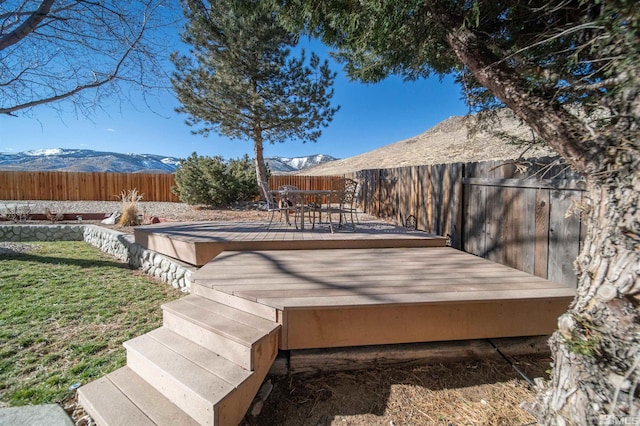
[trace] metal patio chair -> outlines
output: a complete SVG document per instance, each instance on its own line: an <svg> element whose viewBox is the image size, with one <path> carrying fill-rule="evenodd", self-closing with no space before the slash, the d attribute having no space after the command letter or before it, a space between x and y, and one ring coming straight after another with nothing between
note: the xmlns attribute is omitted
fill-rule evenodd
<svg viewBox="0 0 640 426"><path fill-rule="evenodd" d="M268 182L264 181L262 183L265 190L265 200L262 209L267 212L271 213L267 227L267 229L270 229L276 212L280 212L280 222L282 219L283 212L284 213L288 225L290 225L288 214L289 207L283 207L281 202L280 197L274 197L274 195L270 189Z"/></svg>
<svg viewBox="0 0 640 426"><path fill-rule="evenodd" d="M299 216L303 211L303 200L298 187L293 185L283 185L278 187L279 200L280 208L286 210L287 218L290 214L294 214L294 222L297 230L298 228L298 220ZM303 221L303 218L299 219Z"/></svg>
<svg viewBox="0 0 640 426"><path fill-rule="evenodd" d="M332 181L331 188L333 192L330 197L329 203L326 212L328 214L330 229L332 233L334 232L333 223L333 215L338 214L338 227L340 228L345 224L350 221L354 232L356 228L354 216L357 216L356 199L356 193L358 186L358 182L349 178L345 178Z"/></svg>

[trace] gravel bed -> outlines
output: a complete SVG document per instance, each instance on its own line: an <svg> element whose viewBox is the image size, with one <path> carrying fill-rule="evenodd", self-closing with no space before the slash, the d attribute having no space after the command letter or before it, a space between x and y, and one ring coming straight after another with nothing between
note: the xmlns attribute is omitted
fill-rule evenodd
<svg viewBox="0 0 640 426"><path fill-rule="evenodd" d="M194 206L183 203L167 202L156 202L142 201L137 203L139 211L146 219L155 217L172 222L199 221L267 221L269 213L258 209L258 204L254 202L239 204L230 208L222 209L215 209L202 206ZM9 200L0 200L0 218L14 211L17 207L28 206L29 214L45 214L45 209L49 209L52 213L60 213L81 215L85 213L101 213L107 217L117 211L122 211L123 205L122 201L64 201L30 200L13 201ZM386 219L373 217L365 213L359 213L360 222L367 222L368 227L376 226L387 227L389 222L393 222L392 218ZM132 233L134 228L115 225L104 225L128 233ZM84 222L100 224L100 220L90 221L85 218Z"/></svg>
<svg viewBox="0 0 640 426"><path fill-rule="evenodd" d="M264 217L264 212L258 211L256 203L244 203L229 209L211 209L201 206L194 206L183 203L169 202L156 202L142 201L137 203L140 214L150 217L156 217L178 221L225 220L259 220ZM120 201L59 201L37 200L22 200L18 201L6 200L0 200L0 216L13 212L17 209L22 212L27 209L29 214L44 214L47 208L54 213L102 213L108 216L114 212L122 210L124 204Z"/></svg>
<svg viewBox="0 0 640 426"><path fill-rule="evenodd" d="M16 201L2 200L0 203L0 211L6 214L7 210L11 210L16 206L28 206L31 213L44 213L47 208L53 212L74 213L111 213L122 210L123 203L119 201L59 201L37 200L26 200ZM154 211L166 215L172 215L179 216L189 213L194 210L193 206L182 203L166 202L139 202L138 205L146 214L155 215Z"/></svg>

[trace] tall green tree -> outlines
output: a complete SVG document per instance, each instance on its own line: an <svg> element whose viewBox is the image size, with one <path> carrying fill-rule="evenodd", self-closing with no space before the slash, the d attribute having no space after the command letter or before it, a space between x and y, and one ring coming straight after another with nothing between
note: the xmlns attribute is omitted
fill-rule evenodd
<svg viewBox="0 0 640 426"><path fill-rule="evenodd" d="M638 311L640 280L640 4L635 0L592 1L582 0L395 0L274 0L274 9L288 22L289 28L321 37L324 42L335 47L350 76L373 83L392 73L412 79L455 73L465 88L472 109L488 111L506 106L532 127L544 141L562 155L568 164L586 178L587 200L581 207L586 223L587 234L575 264L578 276L577 294L568 311L559 318L559 329L550 340L554 363L551 381L539 389L537 401L529 407L542 424L626 424L640 420L640 318Z"/></svg>
<svg viewBox="0 0 640 426"><path fill-rule="evenodd" d="M256 176L263 193L267 176L263 153L264 142L273 143L296 139L304 142L317 140L321 134L320 128L329 124L338 108L332 107L330 103L333 93L332 87L336 74L330 71L327 61L322 62L314 53L307 62L304 51L297 57L292 56L291 49L297 44L298 36L284 29L264 2L256 0L225 0L213 2L186 0L183 4L184 13L188 21L183 34L183 41L191 46L190 55L173 55L176 70L172 83L182 106L177 110L190 115L186 124L197 127L194 133L207 135L212 131L234 139L252 140L254 145Z"/></svg>

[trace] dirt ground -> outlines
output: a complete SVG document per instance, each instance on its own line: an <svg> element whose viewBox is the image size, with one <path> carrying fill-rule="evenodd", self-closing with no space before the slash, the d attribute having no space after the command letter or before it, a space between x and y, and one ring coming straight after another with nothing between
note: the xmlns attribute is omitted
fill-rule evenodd
<svg viewBox="0 0 640 426"><path fill-rule="evenodd" d="M536 424L535 418L519 407L522 402L534 400L534 393L528 383L505 360L481 360L414 367L403 367L323 374L312 377L289 376L270 379L274 387L259 416L247 416L246 425L282 426L379 425L514 425ZM516 364L529 378L546 377L551 361L548 357L533 356L517 359Z"/></svg>
<svg viewBox="0 0 640 426"><path fill-rule="evenodd" d="M521 402L533 401L535 393L526 380L506 361L500 360L477 360L444 364L364 370L347 372L327 372L309 377L300 375L270 376L264 382L274 386L257 414L248 413L240 426L426 426L497 425L504 426L536 424L535 418L520 407ZM528 378L547 377L551 358L539 356L523 356L511 360ZM73 396L62 404L78 426L94 426L95 422L88 416Z"/></svg>

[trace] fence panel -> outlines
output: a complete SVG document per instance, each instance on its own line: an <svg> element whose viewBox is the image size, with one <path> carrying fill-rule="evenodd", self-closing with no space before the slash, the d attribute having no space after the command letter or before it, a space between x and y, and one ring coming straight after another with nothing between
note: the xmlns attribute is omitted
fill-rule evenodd
<svg viewBox="0 0 640 426"><path fill-rule="evenodd" d="M544 158L519 162L493 162L416 166L396 169L364 170L349 175L360 182L359 207L373 216L393 219L402 226L409 215L415 215L419 229L449 238L451 246L560 283L575 285L576 281L573 264L586 231L579 215L572 214L584 195L581 178L554 159ZM170 190L175 184L174 174L140 174L0 171L0 200L116 200L121 193L136 188L146 201L180 201ZM273 188L289 183L303 189L330 189L331 181L345 176L315 176L273 175L268 183Z"/></svg>
<svg viewBox="0 0 640 426"><path fill-rule="evenodd" d="M354 178L361 184L360 203L359 207L364 211L369 213L374 216L380 216L380 210L379 202L380 196L380 179L379 170L363 170L351 176Z"/></svg>
<svg viewBox="0 0 640 426"><path fill-rule="evenodd" d="M318 189L323 190L331 190L331 182L335 180L344 178L344 175L337 176L314 176L292 175L272 175L269 179L269 188L275 189L283 185L292 185L297 187L302 190ZM328 200L325 199L321 201L325 204Z"/></svg>
<svg viewBox="0 0 640 426"><path fill-rule="evenodd" d="M283 185L293 185L302 190L318 189L323 190L330 190L332 180L341 179L345 176L313 176L291 175L272 175L269 179L269 187L273 189Z"/></svg>
<svg viewBox="0 0 640 426"><path fill-rule="evenodd" d="M117 200L122 192L126 192L135 188L144 196L143 201L163 201L180 202L179 198L171 192L171 187L175 185L175 178L173 174L166 174L83 172L40 171L36 172L10 171L0 171L0 199L7 200L46 200L75 201L84 200L107 201Z"/></svg>
<svg viewBox="0 0 640 426"><path fill-rule="evenodd" d="M517 162L494 161L475 163L430 165L391 169L365 170L352 174L360 183L362 189L360 207L368 213L378 217L394 219L401 226L409 215L415 215L420 230L448 237L451 246L541 277L572 286L577 283L572 263L577 256L585 230L579 216L567 214L582 199L583 189L580 176L569 171L551 157Z"/></svg>
<svg viewBox="0 0 640 426"><path fill-rule="evenodd" d="M414 215L412 208L413 203L411 198L415 196L412 175L412 167L404 167L402 168L397 168L394 173L397 180L397 182L394 186L394 192L396 205L395 209L396 213L396 222L402 226L406 226L406 220L409 215Z"/></svg>
<svg viewBox="0 0 640 426"><path fill-rule="evenodd" d="M576 276L573 267L573 260L577 257L581 240L581 221L579 216L566 214L573 205L580 202L583 192L579 176L556 164L555 159L545 158L529 160L526 169L518 167L512 162L487 162L466 164L464 183L465 209L463 250L541 277L572 286L576 284Z"/></svg>

